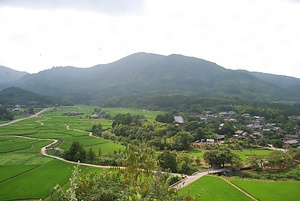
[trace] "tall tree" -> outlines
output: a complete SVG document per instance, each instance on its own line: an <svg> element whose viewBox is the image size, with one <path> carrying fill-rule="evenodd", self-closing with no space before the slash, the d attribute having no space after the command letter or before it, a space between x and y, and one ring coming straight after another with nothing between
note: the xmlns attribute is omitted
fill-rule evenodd
<svg viewBox="0 0 300 201"><path fill-rule="evenodd" d="M164 170L170 170L172 172L176 172L177 170L176 155L177 154L168 150L164 150L158 157L158 165Z"/></svg>
<svg viewBox="0 0 300 201"><path fill-rule="evenodd" d="M77 161L84 162L86 161L86 152L83 147L78 141L74 141L68 150L64 151L63 156L65 159L77 162Z"/></svg>

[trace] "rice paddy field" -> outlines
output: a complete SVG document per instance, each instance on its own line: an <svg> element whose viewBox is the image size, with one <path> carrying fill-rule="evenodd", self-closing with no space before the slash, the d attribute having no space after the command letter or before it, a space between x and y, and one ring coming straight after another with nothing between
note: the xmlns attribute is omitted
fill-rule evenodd
<svg viewBox="0 0 300 201"><path fill-rule="evenodd" d="M199 195L199 199L197 200L203 200L224 201L248 201L252 200L244 194L232 186L222 179L218 177L214 176L204 176L179 191L179 195L184 195L188 193L192 196L196 197L195 196Z"/></svg>
<svg viewBox="0 0 300 201"><path fill-rule="evenodd" d="M300 181L276 181L254 180L244 180L231 180L230 182L247 193L254 198L258 200L265 201L298 201L300 197ZM253 200L247 196L236 188L228 183L220 177L216 176L204 176L179 191L179 194L184 195L188 192L191 196L199 196L198 200L207 200L228 201Z"/></svg>
<svg viewBox="0 0 300 201"><path fill-rule="evenodd" d="M281 200L290 201L296 201L300 199L300 182L298 181L272 181L250 180L232 180L234 181L230 181L237 186L250 194L254 197L259 200L266 201L283 201Z"/></svg>
<svg viewBox="0 0 300 201"><path fill-rule="evenodd" d="M90 137L88 132L93 125L101 123L104 129L109 129L113 121L105 119L92 119L88 118L92 113L95 107L81 106L71 107L56 108L37 117L28 119L6 126L0 127L0 200L20 200L43 199L49 197L51 189L57 184L63 185L67 183L75 164L70 164L44 156L40 152L41 148L51 143L55 138L61 141L59 148L64 149L68 149L71 145L73 141L79 141L84 147L87 150L91 148L97 153L100 148L103 155L124 150L124 146L120 144L101 138ZM101 109L113 116L119 113L126 113L143 115L150 120L154 120L156 116L159 112L154 112L132 109L110 108ZM96 172L100 169L81 166L82 172ZM77 112L81 115L71 116L62 115L69 112L73 113Z"/></svg>

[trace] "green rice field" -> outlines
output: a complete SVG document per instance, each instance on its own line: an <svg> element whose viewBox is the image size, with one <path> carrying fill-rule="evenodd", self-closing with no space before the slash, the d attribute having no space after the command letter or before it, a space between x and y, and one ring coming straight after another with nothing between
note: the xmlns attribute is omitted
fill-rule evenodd
<svg viewBox="0 0 300 201"><path fill-rule="evenodd" d="M232 186L222 179L218 177L214 176L204 176L179 191L179 195L184 195L188 193L193 196L195 196L200 195L199 200L203 200L224 201L248 201L253 200Z"/></svg>
<svg viewBox="0 0 300 201"><path fill-rule="evenodd" d="M269 181L247 180L232 180L234 181L230 181L237 186L250 194L259 200L266 201L296 201L300 199L300 182L298 181L287 181L289 182L281 181Z"/></svg>

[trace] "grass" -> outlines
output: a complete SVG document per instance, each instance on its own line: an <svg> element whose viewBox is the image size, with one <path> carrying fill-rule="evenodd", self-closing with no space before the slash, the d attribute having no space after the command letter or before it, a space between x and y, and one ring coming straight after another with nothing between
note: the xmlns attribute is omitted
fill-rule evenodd
<svg viewBox="0 0 300 201"><path fill-rule="evenodd" d="M248 150L236 151L236 150L232 152L235 153L240 156L243 161L246 161L247 160L249 156L256 155L267 155L272 152L271 150L256 149L252 150Z"/></svg>
<svg viewBox="0 0 300 201"><path fill-rule="evenodd" d="M205 152L204 150L190 150L187 152L191 154L202 158Z"/></svg>
<svg viewBox="0 0 300 201"><path fill-rule="evenodd" d="M225 201L245 201L249 200L250 201L251 199L241 192L232 186L222 179L215 176L204 176L179 191L179 195L184 195L188 193L193 196L197 196L198 193L200 195L199 200L204 200Z"/></svg>
<svg viewBox="0 0 300 201"><path fill-rule="evenodd" d="M129 113L133 115L141 115L145 116L146 119L150 120L154 120L158 114L162 114L164 112L158 111L151 111L139 109L125 108L102 108L102 111L104 111L112 116L114 116L119 113L126 114L124 113Z"/></svg>
<svg viewBox="0 0 300 201"><path fill-rule="evenodd" d="M285 200L289 201L296 200L294 201L299 200L300 196L300 182L295 182L297 181L291 182L280 182L276 181L276 182L265 181L243 180L232 180L231 182L247 192L256 198L263 201L280 201Z"/></svg>
<svg viewBox="0 0 300 201"><path fill-rule="evenodd" d="M105 155L109 153L114 153L114 151L119 152L119 150L124 151L126 147L122 145L111 142L106 142L108 143L99 144L91 146L86 147L86 150L89 150L91 147L93 151L97 154L100 148L101 148L101 151L102 155Z"/></svg>

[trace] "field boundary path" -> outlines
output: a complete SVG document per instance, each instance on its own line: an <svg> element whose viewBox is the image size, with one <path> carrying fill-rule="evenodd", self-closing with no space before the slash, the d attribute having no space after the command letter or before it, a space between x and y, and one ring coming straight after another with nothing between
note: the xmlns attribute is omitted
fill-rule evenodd
<svg viewBox="0 0 300 201"><path fill-rule="evenodd" d="M226 182L241 192L250 198L255 201L260 201L254 197L247 192L237 186L229 181L222 177L219 178L221 178Z"/></svg>
<svg viewBox="0 0 300 201"><path fill-rule="evenodd" d="M207 169L204 169L194 173L193 175L189 176L185 176L185 178L177 182L170 186L171 188L175 188L177 190L181 189L187 186L193 182L206 175L211 174L219 173L232 170L229 168L222 168L218 169L211 168Z"/></svg>

